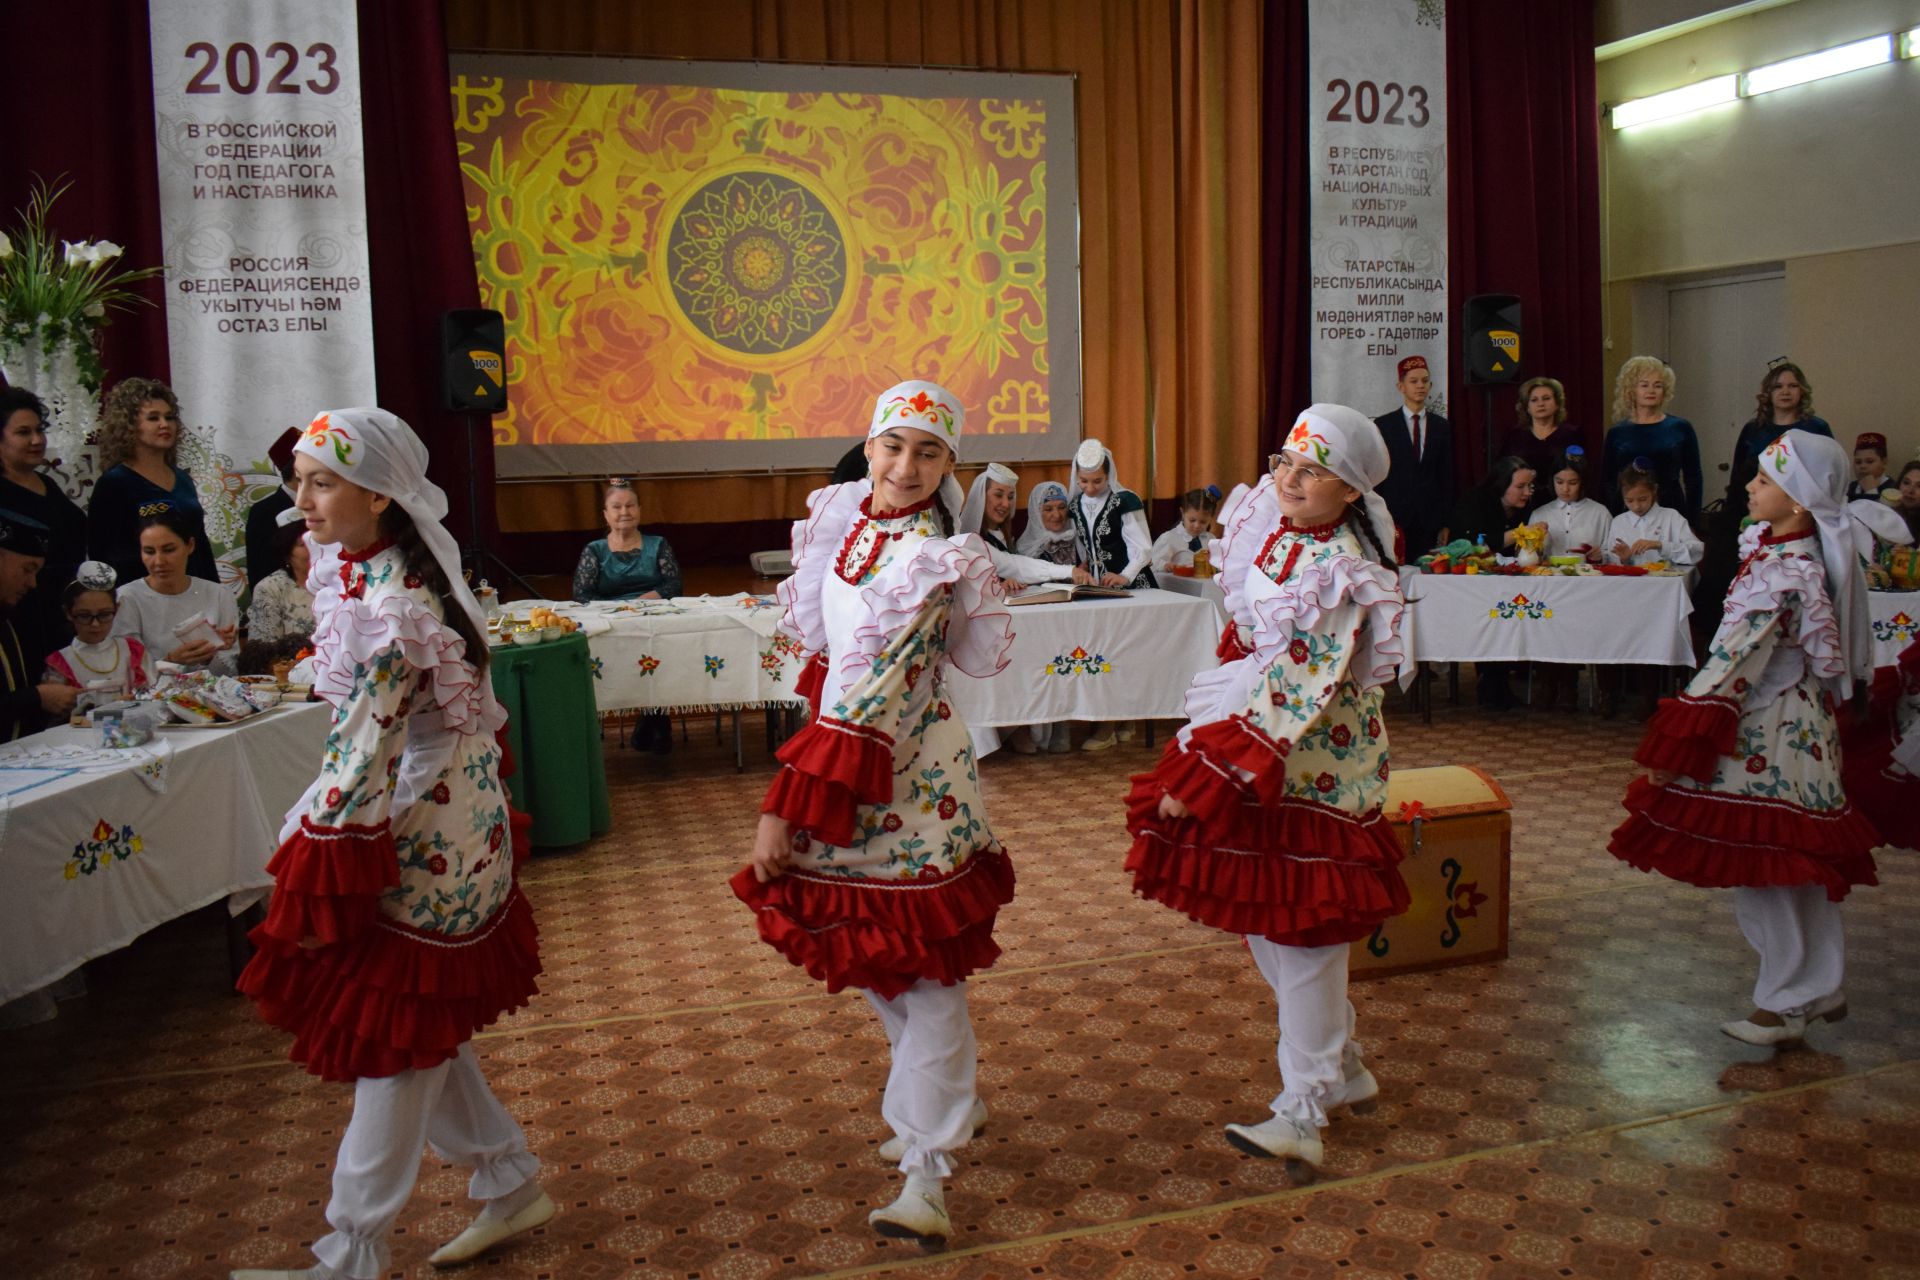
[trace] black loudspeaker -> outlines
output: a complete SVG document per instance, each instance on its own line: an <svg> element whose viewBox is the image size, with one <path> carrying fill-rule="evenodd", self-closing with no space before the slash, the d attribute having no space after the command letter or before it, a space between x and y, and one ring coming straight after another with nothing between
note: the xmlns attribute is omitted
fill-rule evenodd
<svg viewBox="0 0 1920 1280"><path fill-rule="evenodd" d="M504 318L499 311L483 309L461 309L444 313L441 324L441 347L443 363L443 397L445 407L453 411L498 414L507 408L504 356Z"/></svg>
<svg viewBox="0 0 1920 1280"><path fill-rule="evenodd" d="M1517 379L1520 365L1522 328L1520 299L1515 295L1491 294L1471 297L1466 302L1465 318L1467 377L1468 384L1511 383Z"/></svg>

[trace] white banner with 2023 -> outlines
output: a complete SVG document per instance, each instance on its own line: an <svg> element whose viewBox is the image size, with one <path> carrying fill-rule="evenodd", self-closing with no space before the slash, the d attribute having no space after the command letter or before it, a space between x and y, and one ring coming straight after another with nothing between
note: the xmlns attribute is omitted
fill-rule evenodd
<svg viewBox="0 0 1920 1280"><path fill-rule="evenodd" d="M301 427L323 407L376 403L355 0L153 0L149 12L171 379L187 430L180 463L194 473L211 535L232 579L247 507L281 483L266 457L267 448L287 427Z"/></svg>

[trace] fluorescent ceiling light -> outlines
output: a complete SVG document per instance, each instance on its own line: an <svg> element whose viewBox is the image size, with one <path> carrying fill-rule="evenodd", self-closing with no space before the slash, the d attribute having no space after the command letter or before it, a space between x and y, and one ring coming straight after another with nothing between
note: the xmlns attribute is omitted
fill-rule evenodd
<svg viewBox="0 0 1920 1280"><path fill-rule="evenodd" d="M1743 96L1754 96L1887 62L1893 59L1894 36L1882 35L1752 69L1743 75Z"/></svg>
<svg viewBox="0 0 1920 1280"><path fill-rule="evenodd" d="M1612 108L1611 117L1614 128L1622 129L1735 101L1738 96L1738 75L1729 74L1647 97L1619 103Z"/></svg>
<svg viewBox="0 0 1920 1280"><path fill-rule="evenodd" d="M1901 57L1910 59L1915 58L1920 58L1920 26L1903 33L1902 41L1903 47L1900 53Z"/></svg>

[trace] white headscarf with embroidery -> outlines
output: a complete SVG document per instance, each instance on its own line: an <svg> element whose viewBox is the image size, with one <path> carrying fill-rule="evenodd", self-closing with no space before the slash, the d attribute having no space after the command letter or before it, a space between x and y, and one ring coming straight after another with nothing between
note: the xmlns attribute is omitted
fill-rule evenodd
<svg viewBox="0 0 1920 1280"><path fill-rule="evenodd" d="M449 510L445 492L427 478L428 450L409 426L395 415L379 407L322 410L303 431L294 448L354 484L390 498L406 512L451 586L452 596L483 636L486 630L486 617L464 580L458 545L441 523Z"/></svg>
<svg viewBox="0 0 1920 1280"><path fill-rule="evenodd" d="M956 462L961 458L960 444L964 426L964 409L958 397L937 383L921 380L906 380L884 391L877 398L868 434L869 441L894 428L915 428L936 436L946 445ZM956 522L960 521L964 502L958 483L949 473L942 481L938 492L942 504Z"/></svg>
<svg viewBox="0 0 1920 1280"><path fill-rule="evenodd" d="M1829 594L1839 627L1841 647L1851 679L1870 680L1873 673L1871 610L1867 592L1866 567L1874 557L1874 538L1900 545L1913 540L1901 514L1876 499L1846 501L1846 486L1852 478L1850 457L1841 445L1829 438L1795 428L1784 433L1762 452L1760 473L1783 490L1813 518L1818 529Z"/></svg>
<svg viewBox="0 0 1920 1280"><path fill-rule="evenodd" d="M1368 518L1383 547L1391 554L1395 526L1390 511L1374 489L1389 475L1389 454L1375 422L1352 407L1318 402L1301 412L1283 441L1281 447L1329 470L1359 492ZM1374 547L1363 536L1360 540L1368 559L1377 559Z"/></svg>
<svg viewBox="0 0 1920 1280"><path fill-rule="evenodd" d="M1058 532L1047 529L1043 514L1044 505L1050 501L1071 502L1067 488L1058 481L1044 481L1034 486L1029 495L1028 521L1016 547L1017 554L1045 559L1045 553L1056 543L1075 543L1077 536L1069 518Z"/></svg>

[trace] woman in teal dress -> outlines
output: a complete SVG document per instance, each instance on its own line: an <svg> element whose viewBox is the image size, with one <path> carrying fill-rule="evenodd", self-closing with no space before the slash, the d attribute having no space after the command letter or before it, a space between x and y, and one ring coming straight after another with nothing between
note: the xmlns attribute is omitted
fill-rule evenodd
<svg viewBox="0 0 1920 1280"><path fill-rule="evenodd" d="M578 602L633 599L669 599L682 593L682 575L671 546L661 535L641 533L639 500L626 479L610 481L603 500L603 515L609 528L607 537L590 542L582 551L573 578L573 599ZM635 728L634 747L665 755L671 748L671 722L664 713L643 713Z"/></svg>

